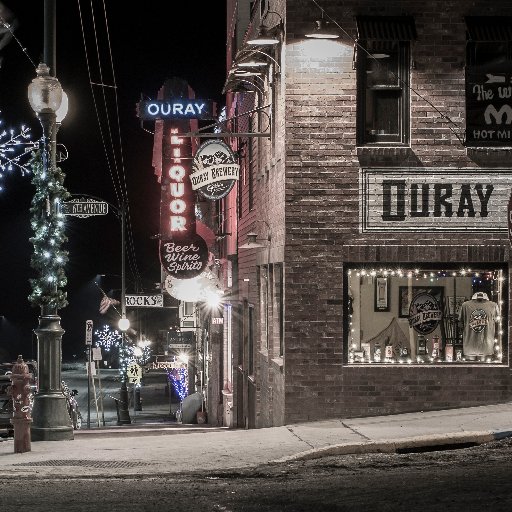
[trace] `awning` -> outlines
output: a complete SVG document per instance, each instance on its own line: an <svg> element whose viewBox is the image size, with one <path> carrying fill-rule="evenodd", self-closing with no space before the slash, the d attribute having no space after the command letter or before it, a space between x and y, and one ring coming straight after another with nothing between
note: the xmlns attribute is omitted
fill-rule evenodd
<svg viewBox="0 0 512 512"><path fill-rule="evenodd" d="M469 16L465 18L467 33L467 39L473 41L512 41L512 17L504 16Z"/></svg>
<svg viewBox="0 0 512 512"><path fill-rule="evenodd" d="M363 40L398 41L405 41L417 39L414 18L410 16L399 16L395 17L387 16L359 16L356 18L358 33L358 39Z"/></svg>

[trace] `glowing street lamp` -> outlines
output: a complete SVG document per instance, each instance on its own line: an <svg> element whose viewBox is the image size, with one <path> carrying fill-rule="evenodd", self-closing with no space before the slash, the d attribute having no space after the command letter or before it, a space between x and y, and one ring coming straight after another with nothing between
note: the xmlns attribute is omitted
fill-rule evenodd
<svg viewBox="0 0 512 512"><path fill-rule="evenodd" d="M60 122L64 118L66 108L60 110L63 94L62 88L57 78L50 75L50 68L44 63L40 63L36 70L37 76L28 87L28 95L29 101L41 124L43 131L41 150L42 165L34 164L34 182L36 186L36 193L32 202L32 227L35 234L31 240L34 245L33 266L39 273L38 277L31 280L32 292L29 299L33 305L40 307L41 311L38 328L34 330L38 340L38 367L39 389L35 395L33 407L32 440L66 440L73 439L73 429L66 405L66 399L61 390L62 336L64 332L60 325L58 310L67 304L66 295L62 288L67 283L63 268L68 254L60 250L60 246L65 240L60 210L60 201L67 193L62 185L63 179L55 165L55 153L58 110Z"/></svg>

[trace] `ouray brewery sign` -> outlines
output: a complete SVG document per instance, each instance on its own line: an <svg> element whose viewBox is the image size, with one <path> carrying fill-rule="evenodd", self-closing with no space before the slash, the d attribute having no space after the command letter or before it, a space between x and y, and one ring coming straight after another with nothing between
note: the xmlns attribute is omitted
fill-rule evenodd
<svg viewBox="0 0 512 512"><path fill-rule="evenodd" d="M512 182L512 170L496 169L487 169L476 172L472 169L460 170L444 169L409 168L405 169L362 169L360 179L361 231L403 231L428 230L456 232L461 231L475 231L498 232L507 231L507 208Z"/></svg>
<svg viewBox="0 0 512 512"><path fill-rule="evenodd" d="M204 197L211 200L217 200L226 196L231 190L236 181L239 179L239 165L235 163L235 157L231 149L224 142L216 140L209 140L201 145L195 155L193 163L193 173L190 177L193 190L197 190Z"/></svg>

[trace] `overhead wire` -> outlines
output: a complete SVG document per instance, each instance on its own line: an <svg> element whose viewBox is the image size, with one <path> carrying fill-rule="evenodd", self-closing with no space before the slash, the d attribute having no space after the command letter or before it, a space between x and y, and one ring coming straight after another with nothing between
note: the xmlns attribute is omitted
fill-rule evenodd
<svg viewBox="0 0 512 512"><path fill-rule="evenodd" d="M8 30L11 36L18 45L30 62L34 69L37 69L37 65L28 53L27 48L22 45L21 42L14 33L13 24L10 24L0 13L0 24L4 26L4 28Z"/></svg>
<svg viewBox="0 0 512 512"><path fill-rule="evenodd" d="M115 81L115 76L105 3L103 2L103 13L106 30L109 60L112 74L112 84L107 84L104 78L99 41L93 2L90 2L91 14L91 20L93 28L94 43L100 80L95 82L92 77L91 59L89 55L84 19L79 0L77 0L88 75L91 91L102 143L107 161L107 166L110 174L119 208L125 208L126 231L128 246L128 263L136 283L140 283L141 279L138 268L130 213L127 183L123 155L123 147L119 116L117 85ZM109 103L105 92L107 88L113 90L115 101L115 118L117 125L117 141L119 149L119 162L115 152L116 145L110 121L110 112ZM106 119L106 129L103 125L95 92L95 87L100 87ZM110 143L107 145L107 138Z"/></svg>

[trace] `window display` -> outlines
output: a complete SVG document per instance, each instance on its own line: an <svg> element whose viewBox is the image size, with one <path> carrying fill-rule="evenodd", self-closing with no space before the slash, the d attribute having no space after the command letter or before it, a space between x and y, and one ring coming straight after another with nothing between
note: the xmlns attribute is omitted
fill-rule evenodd
<svg viewBox="0 0 512 512"><path fill-rule="evenodd" d="M384 268L359 268L350 265L346 274L348 345L348 364L421 364L502 363L505 328L503 314L505 308L505 269L495 266L488 268L447 270L432 268L400 269Z"/></svg>

